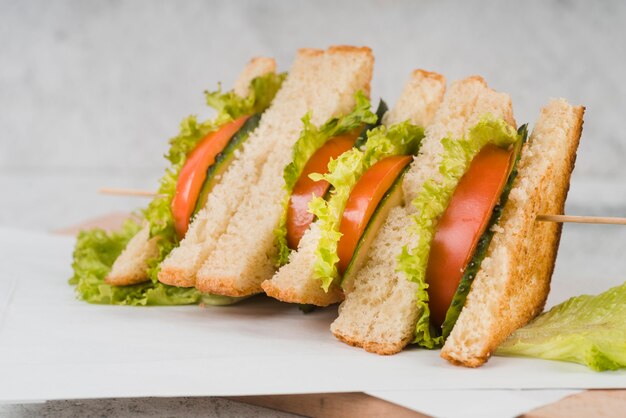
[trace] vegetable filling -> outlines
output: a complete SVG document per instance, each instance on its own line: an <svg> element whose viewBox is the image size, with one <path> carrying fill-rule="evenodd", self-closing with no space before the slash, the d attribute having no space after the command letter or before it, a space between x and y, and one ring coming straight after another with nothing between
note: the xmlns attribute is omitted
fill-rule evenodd
<svg viewBox="0 0 626 418"><path fill-rule="evenodd" d="M414 223L411 227L411 232L416 238L416 244L412 248L405 244L397 260L397 271L407 279L417 283L417 303L420 315L416 324L414 342L422 347L429 348L440 346L443 342L440 329L432 325L430 318L431 314L426 273L431 245L436 232L437 223L445 211L460 180L469 168L474 158L488 143L506 149L512 146L519 147L521 143L521 136L503 120L486 116L471 129L466 137L456 140L449 138L442 138L443 151L439 171L442 177L440 181L429 180L424 183L422 189L412 203L415 209Z"/></svg>

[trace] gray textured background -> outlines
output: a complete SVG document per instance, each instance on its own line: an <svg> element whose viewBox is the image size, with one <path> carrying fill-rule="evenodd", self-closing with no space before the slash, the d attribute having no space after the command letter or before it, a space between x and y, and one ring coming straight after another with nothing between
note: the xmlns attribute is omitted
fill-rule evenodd
<svg viewBox="0 0 626 418"><path fill-rule="evenodd" d="M0 211L0 224L33 229L55 229L115 210L129 210L146 202L140 199L97 196L96 189L103 186L154 188L164 166L167 138L176 134L179 121L190 113L207 115L201 91L214 88L219 80L229 87L244 63L253 55L275 56L282 70L287 70L297 48L347 44L372 46L376 57L373 97L383 96L393 104L410 70L419 67L440 72L452 80L473 74L483 75L492 87L511 93L518 122L535 122L540 106L551 97L561 97L587 106L583 136L568 205L569 213L626 216L626 137L623 120L626 109L626 2L544 1L515 2L385 1L245 1L235 2L183 1L0 1L0 190L4 191ZM620 283L626 275L624 229L595 226L566 226L554 284L564 286L569 275ZM39 415L47 410L30 408L0 407L0 415ZM227 407L210 412L215 416L230 416ZM71 404L58 404L56 409L72 413Z"/></svg>
<svg viewBox="0 0 626 418"><path fill-rule="evenodd" d="M622 120L626 106L626 85L621 78L626 72L626 2L532 2L367 1L325 2L281 1L209 2L193 1L0 1L0 188L24 192L0 206L0 223L36 229L61 226L113 210L127 210L141 203L137 200L97 196L94 191L101 186L154 188L162 169L167 138L176 134L179 121L189 113L207 114L202 91L221 81L229 87L242 66L252 55L276 56L281 69L288 69L297 47L320 47L343 43L372 46L376 56L373 97L383 96L392 104L412 68L420 67L440 72L452 80L473 74L482 74L494 88L511 93L518 122L534 122L541 105L551 97L561 96L588 107L584 135L574 176L570 208L578 212L619 214L623 205L626 145ZM588 192L594 192L594 202L587 200Z"/></svg>

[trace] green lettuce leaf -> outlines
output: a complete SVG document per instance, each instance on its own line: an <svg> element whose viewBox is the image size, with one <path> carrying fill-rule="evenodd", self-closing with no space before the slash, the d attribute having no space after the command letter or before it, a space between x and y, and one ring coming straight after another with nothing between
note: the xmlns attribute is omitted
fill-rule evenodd
<svg viewBox="0 0 626 418"><path fill-rule="evenodd" d="M263 112L270 105L286 76L286 73L276 74L271 73L256 78L251 81L248 97L242 98L236 94L232 90L225 93L222 92L220 84L218 90L213 92L204 91L207 104L218 112L217 117L211 122L216 125L220 126L242 116Z"/></svg>
<svg viewBox="0 0 626 418"><path fill-rule="evenodd" d="M390 127L380 126L368 132L368 138L363 149L354 148L346 152L336 159L331 161L328 166L329 171L326 175L316 174L309 175L314 180L326 180L333 186L329 200L318 197L312 200L309 205L310 211L317 216L321 235L315 252L316 258L314 269L315 278L321 280L323 289L327 291L330 285L339 276L336 264L339 260L337 253L337 246L341 235L338 230L341 218L351 191L364 172L377 162L386 157L397 155L407 155L417 153L424 134L423 128L413 125L407 121Z"/></svg>
<svg viewBox="0 0 626 418"><path fill-rule="evenodd" d="M89 303L143 306L148 305L173 305L192 304L202 302L213 304L221 302L234 302L231 298L220 297L213 300L212 295L205 296L193 288L181 288L150 282L129 286L114 286L104 283L104 279L115 260L123 250L128 242L141 228L139 223L129 219L119 231L108 233L100 229L96 229L81 232L78 236L74 252L73 268L74 274L70 281L81 298Z"/></svg>
<svg viewBox="0 0 626 418"><path fill-rule="evenodd" d="M341 117L332 117L318 129L311 121L311 114L309 113L302 118L303 128L298 139L294 145L292 162L285 167L283 172L284 184L283 188L285 192L282 204L282 212L279 224L274 232L279 248L276 264L279 267L287 263L291 251L287 244L287 231L286 220L289 201L293 188L300 177L305 166L314 153L331 138L354 130L364 125L376 123L378 118L370 109L371 105L369 100L362 91L356 93L356 104L351 113Z"/></svg>
<svg viewBox="0 0 626 418"><path fill-rule="evenodd" d="M106 285L104 279L114 261L138 229L136 222L127 223L121 231L108 234L101 230L84 231L79 236L74 254L74 275L69 283L75 285L78 296L84 300L95 303L143 305L160 304L164 305L198 303L217 305L227 304L239 299L210 295L202 295L193 289L181 289L161 284L157 278L160 263L178 243L171 207L171 202L175 193L178 175L184 164L188 155L205 136L225 124L243 115L261 112L269 106L285 77L284 74L269 74L255 79L251 82L250 93L246 98L242 98L231 92L222 93L220 89L212 93L206 93L207 104L217 110L217 115L214 119L199 123L195 116L190 116L181 122L179 135L169 140L170 148L165 156L170 164L160 182L157 195L141 213L150 226L150 237L158 237L158 256L148 262L148 275L151 281L137 285L121 287Z"/></svg>
<svg viewBox="0 0 626 418"><path fill-rule="evenodd" d="M470 130L467 137L459 140L448 138L441 139L444 150L439 170L443 177L441 183L430 180L425 182L422 189L412 203L416 209L416 213L413 218L414 223L411 227L411 232L419 239L414 249L404 246L398 257L397 270L405 275L407 279L418 284L417 297L419 309L421 313L416 326L414 343L426 348L433 348L441 345L443 341L439 331L430 325L430 313L425 275L431 243L435 233L438 221L445 210L454 191L460 179L465 173L476 154L486 145L490 143L502 147L507 147L520 140L516 131L502 120L496 120L490 116L486 116Z"/></svg>
<svg viewBox="0 0 626 418"><path fill-rule="evenodd" d="M579 363L597 371L614 370L626 367L626 283L595 296L585 295L572 298L554 307L511 335L497 350L497 355L508 356L523 356Z"/></svg>

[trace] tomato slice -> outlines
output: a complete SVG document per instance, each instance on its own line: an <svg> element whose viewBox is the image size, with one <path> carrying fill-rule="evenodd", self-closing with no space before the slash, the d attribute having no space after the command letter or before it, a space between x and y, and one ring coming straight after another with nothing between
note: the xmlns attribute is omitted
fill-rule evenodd
<svg viewBox="0 0 626 418"><path fill-rule="evenodd" d="M188 156L179 174L175 194L171 206L176 231L180 240L186 233L199 195L206 177L207 170L215 161L215 157L223 150L230 140L250 116L243 116L226 124L219 129L206 135L196 146Z"/></svg>
<svg viewBox="0 0 626 418"><path fill-rule="evenodd" d="M506 150L493 145L486 145L474 158L467 172L460 180L447 208L441 218L431 245L426 273L432 324L437 327L441 326L466 268L476 249L479 239L485 231L494 208L498 202L508 178L515 154L513 149Z"/></svg>
<svg viewBox="0 0 626 418"><path fill-rule="evenodd" d="M297 249L300 240L313 221L315 216L307 210L309 203L314 197L323 196L327 193L330 186L328 182L324 180L315 181L309 178L309 174L313 173L328 174L328 163L353 147L360 133L360 129L355 131L331 138L313 154L305 166L292 191L289 202L287 213L286 225L287 229L287 243L290 249Z"/></svg>
<svg viewBox="0 0 626 418"><path fill-rule="evenodd" d="M337 252L339 260L336 266L342 275L348 266L360 239L372 215L387 191L402 171L412 160L412 156L401 155L384 158L375 164L366 171L356 184L350 194L340 222L339 231L342 235L338 243Z"/></svg>

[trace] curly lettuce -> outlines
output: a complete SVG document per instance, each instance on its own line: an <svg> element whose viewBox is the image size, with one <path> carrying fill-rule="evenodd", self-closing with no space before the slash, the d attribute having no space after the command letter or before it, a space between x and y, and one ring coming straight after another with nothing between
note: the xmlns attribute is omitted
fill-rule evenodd
<svg viewBox="0 0 626 418"><path fill-rule="evenodd" d="M416 325L414 343L426 348L434 348L442 345L443 339L439 330L434 329L430 322L430 313L425 275L431 243L435 233L438 221L444 212L461 178L469 167L472 160L485 145L492 144L502 147L508 147L520 140L517 131L502 120L497 120L490 116L486 116L469 131L467 137L457 140L447 138L441 139L444 150L439 170L443 178L441 182L430 180L425 182L422 189L412 203L416 210L410 232L418 239L414 248L403 247L397 259L397 271L418 285L417 297L420 316Z"/></svg>
<svg viewBox="0 0 626 418"><path fill-rule="evenodd" d="M129 286L115 286L104 283L104 279L116 259L126 246L128 242L141 228L140 224L134 220L128 220L119 231L109 233L100 229L95 229L88 231L83 231L78 235L74 253L74 260L72 265L74 274L69 283L75 286L77 292L82 299L90 303L142 306L151 305L176 305L193 304L201 302L212 305L233 303L237 299L222 296L204 295L193 288L182 288L165 285L159 282L155 283L150 282Z"/></svg>
<svg viewBox="0 0 626 418"><path fill-rule="evenodd" d="M270 73L253 79L250 84L248 96L244 98L237 95L233 90L223 93L221 89L221 85L218 85L218 90L213 92L205 91L206 103L217 111L217 117L213 120L213 124L222 125L242 116L263 112L270 105L281 86L286 76L286 73L277 74L273 73Z"/></svg>
<svg viewBox="0 0 626 418"><path fill-rule="evenodd" d="M139 285L119 287L105 284L103 279L111 268L113 262L138 230L137 222L127 223L122 230L108 234L98 229L83 232L79 235L74 254L74 275L70 280L70 284L75 285L78 296L83 300L93 303L140 305L164 305L197 303L216 304L232 303L235 299L211 295L202 295L193 289L181 289L161 284L157 278L160 263L178 243L171 207L171 203L176 190L177 179L188 155L207 134L216 130L221 126L243 115L261 112L267 108L282 84L286 74L276 74L272 73L252 79L249 95L243 99L231 91L224 93L219 89L213 93L205 92L207 104L218 111L214 119L200 123L194 115L182 120L179 135L169 140L170 148L165 156L170 164L160 182L157 195L141 213L149 224L151 237L158 237L158 256L148 262L148 275L150 281Z"/></svg>
<svg viewBox="0 0 626 418"><path fill-rule="evenodd" d="M351 112L345 116L332 118L318 128L311 121L311 113L307 113L302 119L303 127L299 138L294 145L292 162L285 167L283 174L284 181L283 190L282 212L279 224L274 232L279 249L276 263L278 267L287 263L291 250L287 243L287 228L286 223L289 200L294 187L300 177L305 166L309 160L318 149L333 137L344 134L369 124L377 123L378 116L370 111L371 104L364 92L358 91L355 97L356 101L355 106Z"/></svg>
<svg viewBox="0 0 626 418"><path fill-rule="evenodd" d="M339 260L337 253L337 247L341 234L338 229L341 218L351 191L358 180L368 169L383 158L395 155L408 155L417 153L424 135L423 128L413 125L407 121L390 127L380 126L368 132L368 138L363 149L353 148L328 164L328 174L310 174L313 180L326 180L333 186L329 200L318 197L312 200L309 205L309 210L317 216L320 230L320 237L315 253L314 276L321 281L322 287L326 292L331 284L339 275L336 265Z"/></svg>
<svg viewBox="0 0 626 418"><path fill-rule="evenodd" d="M527 325L513 333L497 350L497 355L506 356L523 356L571 362L582 364L596 371L614 370L626 367L626 282L595 296L585 295L574 297L544 313Z"/></svg>

